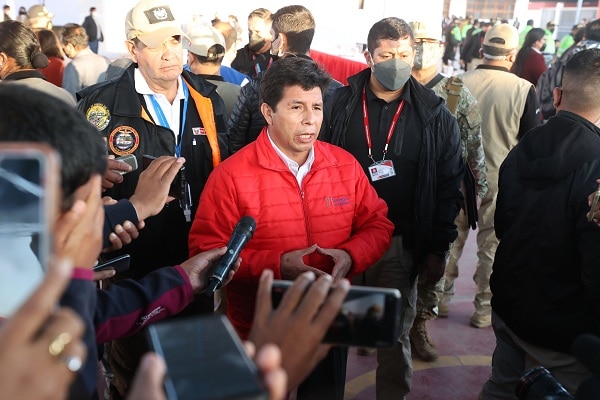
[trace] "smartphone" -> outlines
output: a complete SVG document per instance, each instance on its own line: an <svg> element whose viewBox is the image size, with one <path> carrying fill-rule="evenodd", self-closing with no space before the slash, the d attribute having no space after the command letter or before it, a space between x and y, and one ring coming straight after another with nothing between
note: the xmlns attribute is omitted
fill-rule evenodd
<svg viewBox="0 0 600 400"><path fill-rule="evenodd" d="M400 292L396 289L361 286L351 286L341 309L324 337L323 342L332 344L367 347L391 347L395 345L398 339L400 320L399 316L400 300ZM278 306L286 290L292 285L293 281L274 280L272 288L272 299L274 308Z"/></svg>
<svg viewBox="0 0 600 400"><path fill-rule="evenodd" d="M114 269L118 273L125 271L129 268L130 260L130 254L124 254L120 256L104 262L97 265L93 267L93 271L97 272L98 271L102 271L108 269Z"/></svg>
<svg viewBox="0 0 600 400"><path fill-rule="evenodd" d="M40 143L8 143L0 143L0 255L0 318L9 318L40 283L45 273L53 247L51 228L58 212L59 205L60 171L59 155L50 146Z"/></svg>
<svg viewBox="0 0 600 400"><path fill-rule="evenodd" d="M138 164L136 156L132 154L122 156L115 159L115 160L126 163L126 164L130 165L132 169L129 172L131 172L137 170L138 166ZM124 175L128 173L128 172L122 171L114 171L122 175Z"/></svg>
<svg viewBox="0 0 600 400"><path fill-rule="evenodd" d="M594 214L596 210L600 196L600 183L594 195L588 215L588 222L593 222Z"/></svg>
<svg viewBox="0 0 600 400"><path fill-rule="evenodd" d="M182 188L183 172L185 169L185 167L182 167L175 177L171 184L169 192L169 196L179 199L183 198L182 197ZM147 155L142 155L143 168L144 170L150 165L152 161L158 158L153 156Z"/></svg>
<svg viewBox="0 0 600 400"><path fill-rule="evenodd" d="M149 326L147 332L150 348L165 359L167 367L167 375L164 382L165 392L169 400L223 400L230 399L261 400L269 398L260 378L259 372L254 363L247 355L238 336L225 316L210 315L190 318L178 318L157 323Z"/></svg>

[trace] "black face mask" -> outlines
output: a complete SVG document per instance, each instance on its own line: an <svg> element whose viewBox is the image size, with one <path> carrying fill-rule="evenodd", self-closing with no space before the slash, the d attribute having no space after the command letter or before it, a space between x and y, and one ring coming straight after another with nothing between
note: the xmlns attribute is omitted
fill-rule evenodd
<svg viewBox="0 0 600 400"><path fill-rule="evenodd" d="M249 42L248 47L252 52L256 52L258 51L265 46L266 42L266 39L260 35L250 34L249 37Z"/></svg>
<svg viewBox="0 0 600 400"><path fill-rule="evenodd" d="M545 44L540 48L540 52L542 52L543 53L546 48L546 44Z"/></svg>

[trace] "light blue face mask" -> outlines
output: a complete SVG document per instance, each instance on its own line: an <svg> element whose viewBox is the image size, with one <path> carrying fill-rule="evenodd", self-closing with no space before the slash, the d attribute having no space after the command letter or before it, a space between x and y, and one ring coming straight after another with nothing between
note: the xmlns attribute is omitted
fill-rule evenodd
<svg viewBox="0 0 600 400"><path fill-rule="evenodd" d="M373 73L378 82L387 89L391 91L396 91L403 87L409 79L411 75L411 65L397 58L393 58L376 64L375 63Z"/></svg>

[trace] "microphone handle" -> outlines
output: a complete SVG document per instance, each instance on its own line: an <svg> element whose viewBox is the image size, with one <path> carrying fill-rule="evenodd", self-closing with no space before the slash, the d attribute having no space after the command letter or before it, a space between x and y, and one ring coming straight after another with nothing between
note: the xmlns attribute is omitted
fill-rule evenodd
<svg viewBox="0 0 600 400"><path fill-rule="evenodd" d="M238 257L242 249L249 239L247 235L241 234L234 232L229 243L226 253L220 258L216 267L210 278L205 294L212 295L216 290L220 288Z"/></svg>

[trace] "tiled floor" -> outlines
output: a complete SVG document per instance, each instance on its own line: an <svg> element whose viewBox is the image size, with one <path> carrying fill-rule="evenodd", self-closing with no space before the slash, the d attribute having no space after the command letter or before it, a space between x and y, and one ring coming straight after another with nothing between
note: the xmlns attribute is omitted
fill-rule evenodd
<svg viewBox="0 0 600 400"><path fill-rule="evenodd" d="M440 353L440 358L434 363L423 362L414 356L414 373L412 393L407 398L413 400L467 400L476 399L480 389L490 374L491 357L495 343L495 339L492 328L479 329L469 326L469 319L473 311L472 302L476 287L471 279L475 269L476 259L475 231L471 232L459 265L460 275L456 283L456 294L451 305L448 318L439 318L427 324L432 338L437 345ZM349 356L345 400L375 400L375 382L376 356L358 356L355 349L351 349Z"/></svg>

